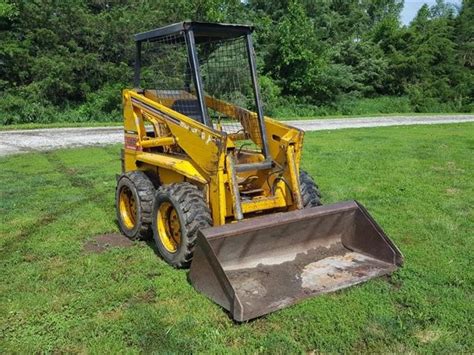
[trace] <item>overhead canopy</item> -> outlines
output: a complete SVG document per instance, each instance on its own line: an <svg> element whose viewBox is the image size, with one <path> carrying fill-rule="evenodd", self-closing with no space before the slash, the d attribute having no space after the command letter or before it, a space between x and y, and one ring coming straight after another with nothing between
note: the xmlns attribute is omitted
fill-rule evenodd
<svg viewBox="0 0 474 355"><path fill-rule="evenodd" d="M213 40L236 38L251 33L253 30L253 26L234 24L227 24L209 23L190 21L184 21L149 31L140 33L135 35L135 41L139 42L144 41L154 41L158 40L192 30L194 33L195 40L196 42Z"/></svg>

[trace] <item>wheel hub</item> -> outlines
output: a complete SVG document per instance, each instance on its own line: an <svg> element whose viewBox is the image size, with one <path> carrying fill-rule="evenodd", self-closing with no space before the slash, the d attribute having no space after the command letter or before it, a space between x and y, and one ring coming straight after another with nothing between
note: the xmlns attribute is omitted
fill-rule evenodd
<svg viewBox="0 0 474 355"><path fill-rule="evenodd" d="M120 192L119 197L119 208L121 217L124 224L126 228L131 229L135 228L137 211L136 201L131 190L127 186L123 186Z"/></svg>
<svg viewBox="0 0 474 355"><path fill-rule="evenodd" d="M178 215L175 209L172 204L168 202L165 202L160 205L157 215L157 220L158 232L161 242L167 251L171 253L175 253L178 249L181 243L181 226Z"/></svg>

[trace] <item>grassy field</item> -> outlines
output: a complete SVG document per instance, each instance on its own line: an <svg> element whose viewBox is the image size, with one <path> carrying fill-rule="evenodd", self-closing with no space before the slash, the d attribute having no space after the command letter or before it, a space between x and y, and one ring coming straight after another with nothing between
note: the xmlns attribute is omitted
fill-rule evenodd
<svg viewBox="0 0 474 355"><path fill-rule="evenodd" d="M377 352L474 352L473 336L474 310L473 240L474 220L474 124L378 128L317 132L306 134L303 167L316 177L324 194L325 203L355 198L365 205L405 254L406 266L391 277L377 279L356 287L304 301L297 305L241 325L233 323L222 309L195 291L186 279L186 271L175 271L157 257L148 244L142 242L126 247L110 247L99 253L87 247L96 235L117 231L114 209L115 174L120 168L118 157L119 146L99 147L14 156L0 160L1 265L0 284L0 352L88 352L103 353L152 351L171 352L340 352L364 351Z"/></svg>

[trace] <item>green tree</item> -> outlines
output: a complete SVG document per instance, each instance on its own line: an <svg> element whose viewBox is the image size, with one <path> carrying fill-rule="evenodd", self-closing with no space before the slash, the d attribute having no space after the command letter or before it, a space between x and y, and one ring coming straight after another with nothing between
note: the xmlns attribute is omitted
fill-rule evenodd
<svg viewBox="0 0 474 355"><path fill-rule="evenodd" d="M412 64L414 68L414 74L411 79L411 84L408 88L416 108L423 109L433 105L435 101L445 102L460 110L463 104L465 93L463 87L464 74L457 57L456 48L455 22L454 11L441 0L438 0L436 5L430 8L426 5L421 8L410 26L412 33L411 42L407 49L417 59Z"/></svg>
<svg viewBox="0 0 474 355"><path fill-rule="evenodd" d="M255 41L258 55L257 59L265 98L273 108L290 101L302 104L330 105L337 107L342 99L349 97L361 98L382 95L409 95L415 110L426 110L436 107L458 110L473 110L474 22L474 1L464 0L459 10L443 0L438 0L434 6L423 6L410 26L402 26L399 19L403 0L281 0L277 1L255 0L174 0L168 1L84 0L0 0L0 123L47 121L58 119L120 119L120 89L131 84L134 57L133 34L187 19L202 21L253 23L257 30Z"/></svg>

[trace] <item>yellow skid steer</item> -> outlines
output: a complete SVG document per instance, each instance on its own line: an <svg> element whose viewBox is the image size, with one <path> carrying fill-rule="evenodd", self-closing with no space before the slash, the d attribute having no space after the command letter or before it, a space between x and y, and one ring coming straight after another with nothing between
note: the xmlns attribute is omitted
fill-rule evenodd
<svg viewBox="0 0 474 355"><path fill-rule="evenodd" d="M354 201L322 206L318 187L310 176L300 168L303 134L301 130L264 116L258 83L251 26L192 22L182 22L135 35L136 49L134 88L123 92L125 145L122 151L122 174L117 178L116 199L117 217L121 231L131 239L153 237L158 251L165 261L175 267L190 267L189 278L194 287L228 310L236 321L245 321L287 306L305 298L350 286L393 271L402 264L404 257L364 208Z"/></svg>

